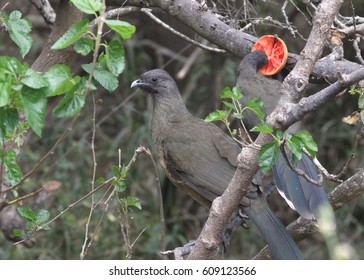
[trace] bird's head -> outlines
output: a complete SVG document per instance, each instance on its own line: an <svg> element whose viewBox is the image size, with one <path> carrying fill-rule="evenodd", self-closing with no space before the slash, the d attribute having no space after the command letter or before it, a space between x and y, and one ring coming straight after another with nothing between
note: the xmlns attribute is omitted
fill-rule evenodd
<svg viewBox="0 0 364 280"><path fill-rule="evenodd" d="M164 93L171 89L172 89L177 86L176 85L174 81L170 75L165 71L160 69L156 69L143 73L138 80L136 80L131 84L131 88L138 87L140 88L148 93L155 95Z"/></svg>

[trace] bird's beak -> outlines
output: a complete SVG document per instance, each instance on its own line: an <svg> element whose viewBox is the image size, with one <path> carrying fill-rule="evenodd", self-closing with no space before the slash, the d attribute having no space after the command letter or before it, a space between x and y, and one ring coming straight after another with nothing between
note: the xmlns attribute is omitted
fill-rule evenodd
<svg viewBox="0 0 364 280"><path fill-rule="evenodd" d="M145 82L144 83L141 79L137 79L139 80L135 80L131 85L131 88L138 87L142 88L143 89L148 92L153 93L155 93L156 92L149 83Z"/></svg>
<svg viewBox="0 0 364 280"><path fill-rule="evenodd" d="M143 86L143 82L142 81L138 79L138 80L133 81L131 85L131 88L136 87Z"/></svg>

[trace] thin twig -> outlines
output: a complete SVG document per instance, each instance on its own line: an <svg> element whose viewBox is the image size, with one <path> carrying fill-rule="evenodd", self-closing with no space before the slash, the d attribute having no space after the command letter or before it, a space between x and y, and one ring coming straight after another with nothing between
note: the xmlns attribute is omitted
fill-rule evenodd
<svg viewBox="0 0 364 280"><path fill-rule="evenodd" d="M364 126L362 126L362 127L357 134L355 138L355 141L352 150L350 158L347 161L342 168L342 170L334 177L339 178L345 174L351 162L354 158L359 144L364 134Z"/></svg>
<svg viewBox="0 0 364 280"><path fill-rule="evenodd" d="M106 5L105 0L102 0L102 10L98 19L98 25L95 43L95 47L93 55L93 59L86 87L85 96L88 92L90 90L94 71L95 69L99 51L101 44L101 39L103 30L103 26L105 21L104 13L105 15ZM95 149L96 127L96 103L94 94L92 94L93 105L92 132L91 143L91 147L93 162L93 167L91 185L91 191L95 190L95 185L97 166L97 162ZM94 204L95 202L93 194L91 197L91 205L89 214L88 219L85 226L86 227L84 241L80 255L80 258L83 259L85 255L86 246L88 239L89 230L89 226L92 216L94 208Z"/></svg>
<svg viewBox="0 0 364 280"><path fill-rule="evenodd" d="M318 173L319 179L318 181L311 178L304 172L300 169L292 165L292 164L289 158L285 149L284 144L282 144L281 146L280 144L280 149L284 158L286 161L290 169L296 173L298 175L302 177L307 181L312 184L319 187L322 185L322 181L323 179L320 173L319 175Z"/></svg>
<svg viewBox="0 0 364 280"><path fill-rule="evenodd" d="M157 23L161 25L163 27L168 30L172 33L185 40L190 43L203 49L209 51L221 53L225 53L226 51L222 49L210 47L200 43L196 41L191 39L185 35L177 31L170 26L165 23L151 13L149 9L143 8L139 10L144 13Z"/></svg>

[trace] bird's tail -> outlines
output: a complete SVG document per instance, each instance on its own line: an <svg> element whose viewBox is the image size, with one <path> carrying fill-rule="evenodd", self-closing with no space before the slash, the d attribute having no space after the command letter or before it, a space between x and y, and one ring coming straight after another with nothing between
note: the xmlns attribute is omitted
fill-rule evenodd
<svg viewBox="0 0 364 280"><path fill-rule="evenodd" d="M245 207L244 210L249 216L251 220L255 223L263 237L267 243L275 259L280 260L299 260L303 259L303 256L296 244L280 220L276 216L270 208L268 204L265 199L259 196L255 199L251 199L251 204L249 207Z"/></svg>
<svg viewBox="0 0 364 280"><path fill-rule="evenodd" d="M314 185L301 176L298 176L296 172L292 171L288 166L287 163L282 154L279 154L273 170L274 178L278 189L281 195L286 199L287 203L303 217L307 219L313 219L317 220L319 224L324 222L322 219L330 220L330 222L335 228L335 221L334 214L323 186L319 187ZM296 165L296 167L304 172L311 178L314 180L318 180L317 172L311 159L305 154L303 154L302 158ZM325 210L326 215L322 218L322 210ZM326 221L325 224L329 224Z"/></svg>

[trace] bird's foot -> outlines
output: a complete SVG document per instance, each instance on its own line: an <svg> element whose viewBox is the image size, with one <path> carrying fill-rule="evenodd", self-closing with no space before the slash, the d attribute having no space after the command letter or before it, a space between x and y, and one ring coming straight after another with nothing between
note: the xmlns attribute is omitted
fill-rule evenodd
<svg viewBox="0 0 364 280"><path fill-rule="evenodd" d="M191 252L193 246L195 245L196 241L197 240L190 240L188 243L181 247L176 247L175 249L167 251L161 252L162 255L169 255L173 254L175 260L183 260L183 257Z"/></svg>
<svg viewBox="0 0 364 280"><path fill-rule="evenodd" d="M224 247L224 251L226 251L227 248L230 244L229 239L233 232L240 226L241 226L246 229L250 228L249 227L246 222L248 219L249 221L249 216L245 213L243 211L239 210L236 216L226 227L221 239Z"/></svg>

